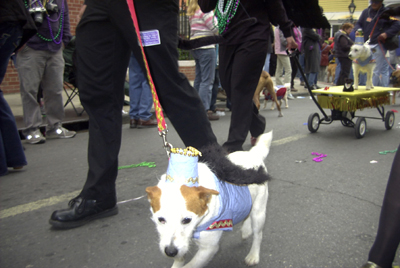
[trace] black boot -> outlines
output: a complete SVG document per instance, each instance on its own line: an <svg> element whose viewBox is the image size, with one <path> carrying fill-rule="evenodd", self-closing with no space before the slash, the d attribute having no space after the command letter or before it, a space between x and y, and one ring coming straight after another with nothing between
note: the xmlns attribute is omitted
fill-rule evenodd
<svg viewBox="0 0 400 268"><path fill-rule="evenodd" d="M118 208L115 204L110 207L105 207L100 203L95 200L88 200L81 197L73 198L69 203L69 208L61 210L54 211L51 216L49 222L54 228L61 229L68 229L78 227L86 224L94 220L115 215L118 214Z"/></svg>

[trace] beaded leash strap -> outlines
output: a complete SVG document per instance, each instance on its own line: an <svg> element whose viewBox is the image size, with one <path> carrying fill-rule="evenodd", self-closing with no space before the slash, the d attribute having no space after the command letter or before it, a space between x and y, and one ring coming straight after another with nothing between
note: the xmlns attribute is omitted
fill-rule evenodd
<svg viewBox="0 0 400 268"><path fill-rule="evenodd" d="M157 118L159 135L163 138L163 144L169 158L173 146L167 142L166 136L168 131L166 123L163 114L154 83L152 78L143 46L141 38L139 26L136 14L134 5L133 0L127 0L128 5L134 25L135 30L140 46L142 55L146 70L146 73L152 93L152 96L154 104L156 117Z"/></svg>

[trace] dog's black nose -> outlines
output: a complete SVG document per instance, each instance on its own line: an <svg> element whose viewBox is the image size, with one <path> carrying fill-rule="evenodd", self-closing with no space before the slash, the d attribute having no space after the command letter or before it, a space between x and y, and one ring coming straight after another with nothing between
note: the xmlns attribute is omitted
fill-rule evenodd
<svg viewBox="0 0 400 268"><path fill-rule="evenodd" d="M165 248L165 254L170 257L175 257L178 253L178 249L175 247L171 245L170 245L166 247Z"/></svg>

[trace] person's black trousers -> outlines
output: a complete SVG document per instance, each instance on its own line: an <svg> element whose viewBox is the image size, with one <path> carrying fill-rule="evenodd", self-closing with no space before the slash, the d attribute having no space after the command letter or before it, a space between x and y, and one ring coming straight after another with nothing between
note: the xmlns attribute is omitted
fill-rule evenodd
<svg viewBox="0 0 400 268"><path fill-rule="evenodd" d="M265 129L265 118L260 115L253 101L253 97L264 65L267 52L267 40L254 40L236 45L220 45L219 58L219 71L221 84L227 94L227 98L231 101L232 108L231 121L229 131L228 139L222 146L231 152L243 150L242 146L245 141L249 131L253 137L257 137L263 133Z"/></svg>
<svg viewBox="0 0 400 268"><path fill-rule="evenodd" d="M341 69L337 83L337 85L344 85L347 78L349 78L350 73L352 66L352 60L347 57L338 57L337 59L339 60Z"/></svg>
<svg viewBox="0 0 400 268"><path fill-rule="evenodd" d="M77 28L76 44L78 77L81 102L89 116L89 139L88 156L89 170L86 182L80 196L90 199L95 199L105 207L112 207L116 201L115 182L117 177L118 157L121 144L122 111L124 95L124 80L131 52L135 55L145 71L132 20L125 0L86 0L87 8ZM178 73L177 31L178 7L178 0L134 0L141 30L158 30L161 38L161 45L146 47L145 51L161 105L186 146L192 146L200 150L204 146L218 143L213 133L200 99L183 74Z"/></svg>

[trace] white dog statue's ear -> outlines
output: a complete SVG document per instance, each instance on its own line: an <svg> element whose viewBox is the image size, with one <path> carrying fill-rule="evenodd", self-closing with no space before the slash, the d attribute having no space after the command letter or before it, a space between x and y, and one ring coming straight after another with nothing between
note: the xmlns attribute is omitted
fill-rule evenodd
<svg viewBox="0 0 400 268"><path fill-rule="evenodd" d="M182 195L186 201L186 206L189 211L191 211L197 215L200 216L204 215L208 208L208 206L207 206L211 199L212 195L218 195L219 193L218 191L206 188L201 186L197 187L191 187L184 185L181 186L181 191Z"/></svg>
<svg viewBox="0 0 400 268"><path fill-rule="evenodd" d="M161 193L161 189L157 186L150 186L152 187L147 187L146 190L148 197L153 213L158 212L156 211L160 210L161 205L160 203Z"/></svg>

